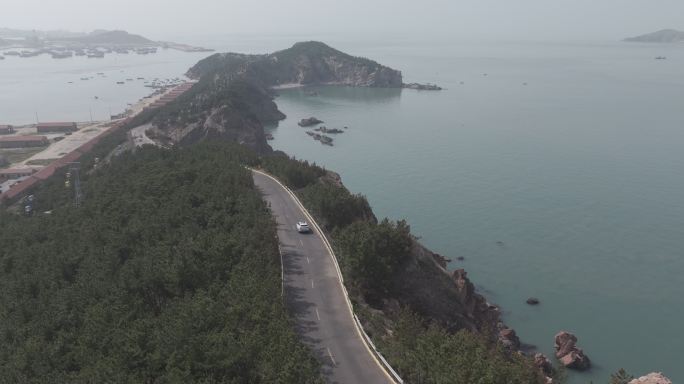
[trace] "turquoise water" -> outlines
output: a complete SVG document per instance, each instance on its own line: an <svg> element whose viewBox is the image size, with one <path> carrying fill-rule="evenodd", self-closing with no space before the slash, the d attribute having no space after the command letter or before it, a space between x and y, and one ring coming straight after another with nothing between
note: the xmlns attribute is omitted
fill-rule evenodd
<svg viewBox="0 0 684 384"><path fill-rule="evenodd" d="M589 373L571 373L569 383L607 382L610 373L622 367L636 375L661 370L676 382L684 381L684 370L678 350L684 340L680 332L684 310L684 108L684 46L610 44L525 44L360 46L350 51L403 70L406 81L436 82L448 89L441 92L347 88L315 88L320 97L308 96L301 90L284 90L276 101L288 118L273 130L273 147L338 171L351 191L366 194L377 215L406 219L428 247L449 257L465 256L465 261L452 263L451 267L465 267L482 292L504 310L506 322L513 326L524 341L551 355L554 334L560 330L573 331L595 366ZM314 142L295 121L313 115L325 121L328 127L349 127L346 133L336 136L333 148ZM539 297L542 305L532 308L524 303L529 296ZM669 56L665 61L653 60L658 55Z"/></svg>

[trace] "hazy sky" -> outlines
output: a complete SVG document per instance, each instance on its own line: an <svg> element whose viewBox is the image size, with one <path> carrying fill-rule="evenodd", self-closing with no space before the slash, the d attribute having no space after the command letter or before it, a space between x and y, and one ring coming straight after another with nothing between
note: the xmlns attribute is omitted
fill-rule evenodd
<svg viewBox="0 0 684 384"><path fill-rule="evenodd" d="M96 28L123 29L154 39L175 38L186 35L245 34L266 34L310 36L332 35L429 38L444 37L462 40L476 39L537 40L613 40L666 28L684 29L684 0L39 0L38 0L0 0L0 27L35 29L65 29L77 31L89 31Z"/></svg>

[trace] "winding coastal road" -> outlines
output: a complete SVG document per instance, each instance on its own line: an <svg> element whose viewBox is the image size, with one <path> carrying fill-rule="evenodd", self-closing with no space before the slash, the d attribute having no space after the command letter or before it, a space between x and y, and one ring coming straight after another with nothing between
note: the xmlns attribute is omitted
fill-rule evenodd
<svg viewBox="0 0 684 384"><path fill-rule="evenodd" d="M284 291L287 308L295 321L296 331L322 364L322 372L326 380L331 383L343 383L386 384L394 382L385 371L363 340L355 325L351 310L346 301L333 258L320 234L314 228L314 233L304 234L297 233L296 226L297 221L310 221L297 200L282 186L275 179L253 170L254 184L262 191L263 197L269 204L278 225L277 233L279 238L283 263L283 274Z"/></svg>

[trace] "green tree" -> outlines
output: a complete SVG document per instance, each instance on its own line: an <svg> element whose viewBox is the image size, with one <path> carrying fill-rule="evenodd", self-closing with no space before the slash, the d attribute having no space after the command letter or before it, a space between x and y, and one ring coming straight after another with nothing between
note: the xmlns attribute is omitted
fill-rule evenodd
<svg viewBox="0 0 684 384"><path fill-rule="evenodd" d="M627 384L632 381L634 377L626 372L623 368L621 368L616 372L612 374L611 375L610 384Z"/></svg>
<svg viewBox="0 0 684 384"><path fill-rule="evenodd" d="M353 284L367 296L374 296L384 294L393 289L393 274L398 267L410 255L412 240L410 236L410 228L403 220L395 223L386 219L378 224L367 222L357 222L335 233L334 238L342 264Z"/></svg>

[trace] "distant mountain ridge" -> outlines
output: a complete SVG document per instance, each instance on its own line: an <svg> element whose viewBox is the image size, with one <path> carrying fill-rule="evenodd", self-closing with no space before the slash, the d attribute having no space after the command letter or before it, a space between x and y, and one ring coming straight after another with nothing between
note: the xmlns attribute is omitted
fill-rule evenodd
<svg viewBox="0 0 684 384"><path fill-rule="evenodd" d="M680 43L684 42L684 32L672 29L664 29L659 31L651 33L625 39L624 41L629 42L637 42L660 43Z"/></svg>
<svg viewBox="0 0 684 384"><path fill-rule="evenodd" d="M98 30L84 36L63 38L58 40L62 40L75 41L86 44L104 44L127 45L155 45L155 42L139 35L131 34L125 31L119 30L108 31Z"/></svg>

